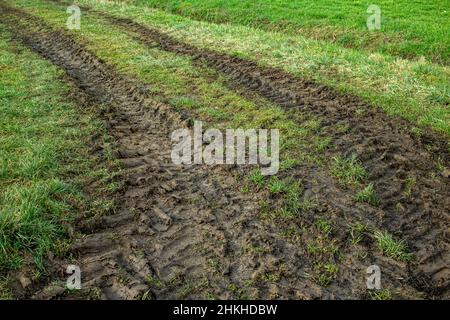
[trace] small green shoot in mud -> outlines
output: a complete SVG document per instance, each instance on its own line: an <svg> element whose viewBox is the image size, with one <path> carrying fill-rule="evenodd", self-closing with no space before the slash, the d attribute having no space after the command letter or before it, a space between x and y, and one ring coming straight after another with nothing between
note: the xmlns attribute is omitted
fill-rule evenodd
<svg viewBox="0 0 450 320"><path fill-rule="evenodd" d="M321 124L320 120L316 119L312 119L305 122L304 127L311 131L315 133L317 133L319 132L321 128Z"/></svg>
<svg viewBox="0 0 450 320"><path fill-rule="evenodd" d="M286 183L275 176L275 177L270 178L270 179L268 183L268 187L271 194L278 194L286 191L287 187Z"/></svg>
<svg viewBox="0 0 450 320"><path fill-rule="evenodd" d="M261 246L251 244L243 247L242 246L242 251L245 255L245 253L257 254L261 254L267 252L267 251L268 250Z"/></svg>
<svg viewBox="0 0 450 320"><path fill-rule="evenodd" d="M244 185L240 188L240 191L243 193L248 193L250 192L250 188L248 184L246 184Z"/></svg>
<svg viewBox="0 0 450 320"><path fill-rule="evenodd" d="M349 229L350 237L350 242L352 245L356 245L360 243L363 239L365 234L368 232L368 226L363 224L359 222L352 225L351 225Z"/></svg>
<svg viewBox="0 0 450 320"><path fill-rule="evenodd" d="M381 290L369 290L369 295L372 301L373 300L390 300L392 299L392 295L389 289L383 289Z"/></svg>
<svg viewBox="0 0 450 320"><path fill-rule="evenodd" d="M332 227L330 223L324 219L321 218L316 221L315 225L321 233L325 235L329 235L331 233L332 229Z"/></svg>
<svg viewBox="0 0 450 320"><path fill-rule="evenodd" d="M315 265L315 270L318 275L317 280L318 283L323 286L327 286L335 279L336 279L339 268L333 263L319 263Z"/></svg>
<svg viewBox="0 0 450 320"><path fill-rule="evenodd" d="M332 142L332 139L329 137L316 137L314 141L314 146L316 151L318 152L322 152L329 148Z"/></svg>
<svg viewBox="0 0 450 320"><path fill-rule="evenodd" d="M265 272L267 273L263 273L260 278L261 280L262 281L266 283L274 283L278 282L281 278L281 276L279 273L273 272Z"/></svg>
<svg viewBox="0 0 450 320"><path fill-rule="evenodd" d="M412 192L417 182L415 177L414 176L410 176L406 179L405 183L405 187L403 193L403 195L407 198L411 198Z"/></svg>
<svg viewBox="0 0 450 320"><path fill-rule="evenodd" d="M201 277L201 278L188 281L182 284L182 286L178 289L176 293L177 299L186 299L189 295L197 292L204 291L209 285L209 280L205 277Z"/></svg>
<svg viewBox="0 0 450 320"><path fill-rule="evenodd" d="M248 298L247 294L246 294L245 290L237 286L236 284L232 283L228 286L229 291L233 293L236 298L240 300L247 300Z"/></svg>
<svg viewBox="0 0 450 320"><path fill-rule="evenodd" d="M356 155L352 155L351 157L347 158L340 156L333 158L333 163L331 167L331 174L338 179L339 182L345 185L354 185L360 183L367 175L366 170L362 166Z"/></svg>
<svg viewBox="0 0 450 320"><path fill-rule="evenodd" d="M373 185L372 183L368 185L354 196L354 201L367 203L373 206L378 206L380 202L380 201L374 190Z"/></svg>
<svg viewBox="0 0 450 320"><path fill-rule="evenodd" d="M423 129L421 128L416 127L412 127L410 130L411 134L415 137L418 138L422 137L423 133Z"/></svg>
<svg viewBox="0 0 450 320"><path fill-rule="evenodd" d="M288 158L288 159L283 160L281 161L279 170L281 171L285 171L289 170L293 168L301 162L297 159Z"/></svg>
<svg viewBox="0 0 450 320"><path fill-rule="evenodd" d="M146 279L146 280L149 285L150 286L156 289L163 289L166 285L162 281L151 275L148 275Z"/></svg>
<svg viewBox="0 0 450 320"><path fill-rule="evenodd" d="M300 241L301 239L301 233L298 227L291 226L286 229L280 232L280 236L292 243L296 243Z"/></svg>
<svg viewBox="0 0 450 320"><path fill-rule="evenodd" d="M11 300L14 298L9 285L10 279L6 277L1 276L0 279L0 300Z"/></svg>
<svg viewBox="0 0 450 320"><path fill-rule="evenodd" d="M384 255L396 259L400 261L407 262L412 259L412 253L408 253L406 244L403 239L399 241L394 239L392 235L387 232L382 232L378 231L373 235L377 241L378 245L382 251Z"/></svg>

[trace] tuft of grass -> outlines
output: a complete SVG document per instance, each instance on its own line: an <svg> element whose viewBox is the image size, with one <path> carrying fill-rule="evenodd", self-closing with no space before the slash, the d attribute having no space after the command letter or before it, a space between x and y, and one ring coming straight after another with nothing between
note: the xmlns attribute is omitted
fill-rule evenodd
<svg viewBox="0 0 450 320"><path fill-rule="evenodd" d="M350 226L349 230L350 236L350 242L352 245L356 245L362 241L364 236L368 231L368 226L363 224L359 222Z"/></svg>
<svg viewBox="0 0 450 320"><path fill-rule="evenodd" d="M268 183L268 188L271 194L278 194L286 191L288 186L287 186L285 182L279 179L279 178L275 176L271 178L270 179Z"/></svg>
<svg viewBox="0 0 450 320"><path fill-rule="evenodd" d="M13 300L14 298L12 293L10 289L9 280L11 280L7 277L0 276L0 300Z"/></svg>
<svg viewBox="0 0 450 320"><path fill-rule="evenodd" d="M369 290L369 295L372 300L392 300L392 295L389 289L383 289L381 290Z"/></svg>
<svg viewBox="0 0 450 320"><path fill-rule="evenodd" d="M273 177L268 181L267 188L274 195L278 195L274 201L264 201L260 208L262 216L266 218L273 219L279 218L286 219L292 219L298 216L301 212L305 212L309 210L312 210L318 206L317 200L313 198L302 196L302 186L300 182L289 179L281 180L275 177Z"/></svg>
<svg viewBox="0 0 450 320"><path fill-rule="evenodd" d="M383 254L394 259L405 262L411 261L412 257L412 253L408 253L406 244L403 239L399 241L394 239L392 235L387 232L382 232L378 231L374 233L374 237L377 241L378 246L382 250Z"/></svg>
<svg viewBox="0 0 450 320"><path fill-rule="evenodd" d="M353 155L348 158L346 158L339 156L333 158L333 162L331 166L331 174L338 179L339 182L345 185L354 185L360 183L367 175L366 171L362 166L356 155Z"/></svg>
<svg viewBox="0 0 450 320"><path fill-rule="evenodd" d="M253 183L255 185L259 187L263 186L265 179L265 178L260 169L258 168L251 171L249 177L249 181Z"/></svg>
<svg viewBox="0 0 450 320"><path fill-rule="evenodd" d="M298 159L288 158L281 161L279 171L287 171L293 168L301 162Z"/></svg>
<svg viewBox="0 0 450 320"><path fill-rule="evenodd" d="M237 299L242 300L246 300L249 298L247 293L245 289L240 287L233 283L231 283L230 285L229 283L228 289Z"/></svg>
<svg viewBox="0 0 450 320"><path fill-rule="evenodd" d="M414 176L410 176L406 179L405 183L405 187L403 193L406 198L410 198L412 194L412 192L414 188L415 187L417 182L415 177Z"/></svg>
<svg viewBox="0 0 450 320"><path fill-rule="evenodd" d="M410 131L412 135L418 138L421 138L419 137L423 136L423 129L418 127L413 126L415 127L410 128Z"/></svg>
<svg viewBox="0 0 450 320"><path fill-rule="evenodd" d="M317 281L320 285L324 286L328 286L334 279L336 279L339 269L337 265L333 263L317 263L315 267L315 271L317 274Z"/></svg>
<svg viewBox="0 0 450 320"><path fill-rule="evenodd" d="M342 254L341 254L336 240L331 238L332 226L328 221L323 218L320 218L315 221L313 228L309 228L304 232L310 232L310 238L306 237L305 238L307 242L306 251L310 257L313 265L314 274L314 278L318 284L325 286L329 285L337 276L339 269L336 263L338 261L342 258Z"/></svg>
<svg viewBox="0 0 450 320"><path fill-rule="evenodd" d="M320 153L324 151L329 148L332 142L332 139L329 137L316 137L314 146L316 151Z"/></svg>
<svg viewBox="0 0 450 320"><path fill-rule="evenodd" d="M162 281L151 275L149 275L146 277L146 281L149 285L150 286L157 289L162 289L166 287L166 284Z"/></svg>
<svg viewBox="0 0 450 320"><path fill-rule="evenodd" d="M182 285L179 289L178 288L176 293L177 299L185 299L190 295L194 293L207 291L206 290L209 285L209 281L206 277L202 277L198 279L192 279L182 284Z"/></svg>
<svg viewBox="0 0 450 320"><path fill-rule="evenodd" d="M292 226L291 226L286 229L280 232L280 236L288 240L289 242L294 243L298 243L301 239L302 234L301 233L298 227Z"/></svg>
<svg viewBox="0 0 450 320"><path fill-rule="evenodd" d="M285 194L284 199L284 206L281 210L282 215L286 218L292 218L296 216L299 212L302 207L301 200L301 184L298 182L292 182L286 186Z"/></svg>
<svg viewBox="0 0 450 320"><path fill-rule="evenodd" d="M240 189L240 192L244 193L248 193L250 192L250 188L248 184L243 185Z"/></svg>
<svg viewBox="0 0 450 320"><path fill-rule="evenodd" d="M364 202L369 204L373 206L378 206L380 202L380 201L374 190L373 185L372 183L368 185L354 196L354 200L357 202Z"/></svg>
<svg viewBox="0 0 450 320"><path fill-rule="evenodd" d="M315 222L315 226L318 228L321 233L325 235L329 235L331 233L332 229L332 227L330 223L324 219L320 218Z"/></svg>

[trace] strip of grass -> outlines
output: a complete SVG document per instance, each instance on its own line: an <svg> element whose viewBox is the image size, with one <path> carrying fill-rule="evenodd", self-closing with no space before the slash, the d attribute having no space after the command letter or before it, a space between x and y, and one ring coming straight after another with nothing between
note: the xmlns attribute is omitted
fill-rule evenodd
<svg viewBox="0 0 450 320"><path fill-rule="evenodd" d="M0 33L0 202L0 271L6 271L34 263L38 275L44 271L43 258L48 252L63 253L67 234L64 225L70 223L82 208L87 209L86 198L81 191L84 177L92 173L90 170L92 163L85 143L92 134L99 131L100 125L87 114L81 114L70 100L70 87L61 80L63 72L23 47L10 41L10 36L2 27Z"/></svg>
<svg viewBox="0 0 450 320"><path fill-rule="evenodd" d="M423 56L432 61L448 64L450 59L450 39L447 34L450 27L450 5L449 1L403 0L396 1L386 0L371 1L299 0L263 0L253 1L231 0L189 0L185 1L171 0L134 0L132 3L154 7L171 13L178 14L198 20L219 23L227 23L255 27L268 31L281 31L286 33L331 41L344 46L405 57L418 57ZM369 32L366 23L368 17L367 8L374 3L380 7L382 17L381 30L377 32Z"/></svg>
<svg viewBox="0 0 450 320"><path fill-rule="evenodd" d="M236 55L256 61L263 66L273 66L299 76L310 78L333 87L342 92L354 94L381 108L391 115L401 117L421 126L426 126L450 136L450 111L448 107L450 103L450 68L420 59L416 61L406 60L378 53L370 54L323 41L317 41L306 37L267 32L248 27L240 26L220 25L196 21L141 6L125 6L101 3L91 0L80 0L79 3L91 5L99 9L122 16L135 19L139 22L155 27L179 40L201 47Z"/></svg>

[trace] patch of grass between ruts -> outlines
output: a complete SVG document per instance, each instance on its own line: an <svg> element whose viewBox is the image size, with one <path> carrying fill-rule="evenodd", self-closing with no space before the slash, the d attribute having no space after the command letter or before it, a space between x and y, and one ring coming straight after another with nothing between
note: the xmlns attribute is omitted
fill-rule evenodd
<svg viewBox="0 0 450 320"><path fill-rule="evenodd" d="M98 180L107 179L110 174L92 157L88 144L92 136L103 132L99 122L88 112L81 112L73 101L72 88L62 80L64 72L22 46L10 40L10 36L2 27L0 34L0 69L2 75L0 79L0 166L0 269L2 273L30 264L36 267L36 277L45 272L44 258L49 251L53 251L56 255L63 254L68 240L66 227L78 216L94 211L107 204L101 200L97 200L95 206L82 191L90 178L95 176Z"/></svg>

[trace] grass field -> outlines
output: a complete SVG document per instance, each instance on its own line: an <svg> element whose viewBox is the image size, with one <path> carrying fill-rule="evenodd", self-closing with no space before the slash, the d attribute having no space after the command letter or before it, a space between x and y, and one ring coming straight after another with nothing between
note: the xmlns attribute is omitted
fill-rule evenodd
<svg viewBox="0 0 450 320"><path fill-rule="evenodd" d="M138 299L159 298L277 299L356 298L443 298L446 275L439 271L448 253L447 229L448 161L450 126L450 92L449 43L444 31L449 25L445 2L435 4L422 1L378 2L383 14L382 31L366 32L367 2L333 1L127 1L121 4L114 1L81 0L81 30L67 30L67 1L7 0L0 32L0 182L0 297L10 297L9 288L18 270L33 270L33 283L43 287L56 279L62 288L56 297L71 297L61 274L49 275L48 268L77 262L89 284L85 297ZM202 120L206 129L280 129L280 172L273 177L263 176L259 167L174 166L166 157L171 153L170 131L178 126L191 126L194 120ZM364 268L375 263L384 269L382 291L369 291L365 285ZM48 260L49 252L55 254L58 264Z"/></svg>
<svg viewBox="0 0 450 320"><path fill-rule="evenodd" d="M251 1L229 0L190 0L186 1L164 0L135 0L131 2L141 5L146 5L199 20L217 23L223 23L256 27L268 31L280 31L285 33L330 41L343 46L409 58L417 59L423 56L428 60L448 65L450 57L450 1L411 1L403 0L399 1L381 0L375 2L371 1L301 0L292 1L286 0L255 0ZM380 6L382 16L381 31L368 32L366 22L369 15L366 11L370 4Z"/></svg>

